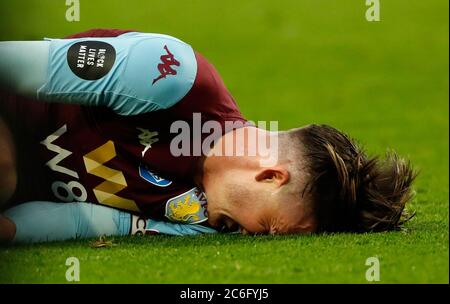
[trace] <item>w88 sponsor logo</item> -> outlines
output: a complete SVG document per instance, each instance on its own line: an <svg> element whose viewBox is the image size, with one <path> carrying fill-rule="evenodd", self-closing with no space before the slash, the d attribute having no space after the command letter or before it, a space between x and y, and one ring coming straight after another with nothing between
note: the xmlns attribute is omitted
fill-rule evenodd
<svg viewBox="0 0 450 304"><path fill-rule="evenodd" d="M52 192L56 198L64 202L69 202L78 201L83 202L87 200L87 189L78 181L79 177L77 172L64 167L58 164L73 153L53 143L56 140L62 135L67 132L67 125L64 125L41 142L50 151L57 153L58 154L46 163L46 164L51 170L77 179L67 183L60 181L54 181L51 186Z"/></svg>
<svg viewBox="0 0 450 304"><path fill-rule="evenodd" d="M119 170L107 167L104 164L116 156L115 146L113 141L108 141L97 148L82 156L87 173L91 174L105 180L92 189L95 197L98 203L109 206L134 211L140 211L134 201L116 195L115 194L128 186L123 173ZM76 201L83 202L88 199L88 193L85 187L80 183L78 173L59 164L73 153L53 143L57 139L67 132L67 125L64 125L41 142L48 150L57 153L53 158L49 160L46 164L52 171L57 172L75 179L68 182L64 182L59 180L52 182L51 189L56 198L63 202L72 202Z"/></svg>

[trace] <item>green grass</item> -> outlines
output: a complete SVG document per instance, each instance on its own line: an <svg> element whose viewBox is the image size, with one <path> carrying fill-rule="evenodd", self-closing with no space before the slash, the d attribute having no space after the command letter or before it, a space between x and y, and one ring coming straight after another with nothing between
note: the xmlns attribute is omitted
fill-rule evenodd
<svg viewBox="0 0 450 304"><path fill-rule="evenodd" d="M403 0L381 1L381 22L368 23L364 18L365 6L362 0L323 0L179 1L175 0L153 1L81 0L81 22L66 23L64 1L48 0L17 1L1 0L0 5L0 40L38 39L44 37L58 37L95 27L131 28L143 31L167 33L189 42L215 64L246 117L253 120L279 120L281 130L314 122L331 124L359 139L371 153L384 153L388 147L409 158L421 172L416 184L417 195L411 206L418 214L407 226L409 231L377 234L273 237L252 237L224 235L179 238L158 236L115 240L116 247L96 249L90 247L90 241L82 241L7 248L0 248L0 282L65 282L65 259L70 256L78 257L81 264L81 282L216 283L365 283L366 257L379 256L381 271L381 283L448 283L449 268L448 229L449 152L448 133L448 0L415 1Z"/></svg>

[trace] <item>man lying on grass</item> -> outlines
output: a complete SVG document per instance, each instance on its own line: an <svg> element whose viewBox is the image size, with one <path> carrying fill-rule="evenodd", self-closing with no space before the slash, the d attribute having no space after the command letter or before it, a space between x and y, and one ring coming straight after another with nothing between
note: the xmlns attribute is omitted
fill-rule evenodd
<svg viewBox="0 0 450 304"><path fill-rule="evenodd" d="M269 131L246 122L214 67L184 42L170 36L129 31L96 29L63 39L27 42L0 42L0 84L4 90L0 97L1 120L0 125L0 199L3 215L0 219L0 237L3 242L25 243L113 235L160 233L180 235L216 232L235 232L258 234L276 234L349 231L358 232L397 230L409 217L404 206L412 197L411 185L415 175L408 162L391 153L385 160L370 158L346 135L327 125L312 125L281 132Z"/></svg>

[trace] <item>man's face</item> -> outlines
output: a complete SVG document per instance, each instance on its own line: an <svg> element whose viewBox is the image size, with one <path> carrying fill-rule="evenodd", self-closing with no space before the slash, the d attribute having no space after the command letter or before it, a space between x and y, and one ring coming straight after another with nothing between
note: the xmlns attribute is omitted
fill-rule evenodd
<svg viewBox="0 0 450 304"><path fill-rule="evenodd" d="M311 215L306 209L306 202L300 198L300 194L291 196L289 195L280 194L281 188L272 180L258 180L255 175L245 171L231 170L219 177L213 178L205 183L205 190L208 201L208 222L217 229L225 231L237 231L239 228L242 233L259 234L273 234L308 233L314 230L314 222Z"/></svg>

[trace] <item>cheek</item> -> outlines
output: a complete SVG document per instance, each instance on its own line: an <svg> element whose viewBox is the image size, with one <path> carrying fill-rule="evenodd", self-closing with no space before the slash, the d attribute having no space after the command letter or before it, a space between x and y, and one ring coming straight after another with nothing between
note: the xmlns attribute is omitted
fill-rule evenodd
<svg viewBox="0 0 450 304"><path fill-rule="evenodd" d="M289 210L284 210L283 215L280 219L277 227L279 232L283 234L288 233L304 233L311 232L313 227L312 224L312 220L311 216L307 216L305 210L300 207L293 209Z"/></svg>
<svg viewBox="0 0 450 304"><path fill-rule="evenodd" d="M260 191L252 187L252 183L246 181L244 176L234 178L233 183L225 182L221 184L223 191L221 196L224 200L224 205L226 205L231 218L238 224L251 233L263 233L263 229L261 223L268 208L266 199L261 199ZM239 184L235 182L239 180Z"/></svg>
<svg viewBox="0 0 450 304"><path fill-rule="evenodd" d="M236 214L234 217L235 221L244 229L248 232L251 233L265 233L265 229L261 223L262 222L261 220L262 216L259 211L254 209L248 208L241 208Z"/></svg>

